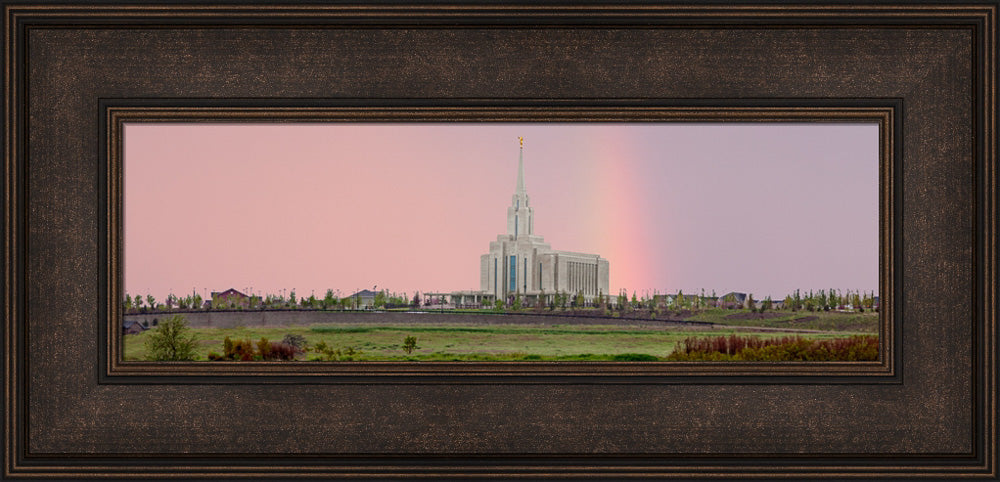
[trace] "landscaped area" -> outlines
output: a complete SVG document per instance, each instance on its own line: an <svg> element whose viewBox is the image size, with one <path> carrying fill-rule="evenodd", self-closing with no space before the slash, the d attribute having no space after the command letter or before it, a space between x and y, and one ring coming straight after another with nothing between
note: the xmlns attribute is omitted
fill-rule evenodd
<svg viewBox="0 0 1000 482"><path fill-rule="evenodd" d="M596 313L579 313L575 316L525 317L526 322L514 315L484 312L442 313L412 313L413 323L399 323L400 313L392 324L379 323L380 313L368 313L372 323L328 323L294 326L214 328L185 328L184 341L193 338L188 359L245 361L290 359L308 361L589 361L752 360L772 358L776 360L804 360L846 359L875 359L877 352L855 349L842 355L829 344L851 344L851 337L868 336L856 344L877 347L878 313L794 312L752 313L746 310L707 309L674 314L678 320L671 322L635 318L601 317ZM167 322L158 327L125 337L125 360L172 359L157 355L153 340ZM679 357L676 353L694 346L746 346L759 351L744 357L732 351L723 354ZM732 340L734 335L740 340L731 345L716 341L721 337ZM781 345L794 350L765 347ZM702 322L685 325L684 320Z"/></svg>

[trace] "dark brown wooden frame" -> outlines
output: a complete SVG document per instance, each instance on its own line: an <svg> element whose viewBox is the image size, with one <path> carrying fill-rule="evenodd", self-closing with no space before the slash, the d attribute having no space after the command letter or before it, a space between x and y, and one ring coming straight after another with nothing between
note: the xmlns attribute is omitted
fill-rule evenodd
<svg viewBox="0 0 1000 482"><path fill-rule="evenodd" d="M996 3L847 6L827 4L495 6L490 4L313 6L58 4L5 2L4 259L4 476L22 478L195 477L552 477L996 478L996 13ZM676 366L631 364L458 366L452 372L398 365L385 370L222 364L215 368L120 363L113 354L117 288L115 131L119 119L189 115L296 119L307 111L329 120L338 109L352 120L376 111L414 121L434 117L450 120L665 118L685 110L691 116L765 120L769 112L829 119L850 111L882 112L883 150L881 287L893 310L883 318L884 358L878 365Z"/></svg>

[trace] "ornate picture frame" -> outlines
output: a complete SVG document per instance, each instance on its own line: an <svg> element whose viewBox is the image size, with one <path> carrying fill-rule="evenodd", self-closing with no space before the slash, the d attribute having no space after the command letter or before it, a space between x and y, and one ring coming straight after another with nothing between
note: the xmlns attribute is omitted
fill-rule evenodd
<svg viewBox="0 0 1000 482"><path fill-rule="evenodd" d="M44 3L4 1L5 90L4 157L4 478L671 478L997 478L996 384L996 3L846 6L839 4L614 4L494 5L489 3L320 5ZM130 119L260 118L281 121L396 116L405 121L609 120L718 118L723 121L834 117L851 114L881 122L880 230L883 355L878 363L847 365L550 364L384 365L218 365L123 363L114 336L120 323L120 123Z"/></svg>

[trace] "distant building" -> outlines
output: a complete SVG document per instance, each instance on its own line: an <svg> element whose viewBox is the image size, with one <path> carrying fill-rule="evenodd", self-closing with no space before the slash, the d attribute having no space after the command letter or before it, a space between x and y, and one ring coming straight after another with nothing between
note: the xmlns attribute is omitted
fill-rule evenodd
<svg viewBox="0 0 1000 482"><path fill-rule="evenodd" d="M544 292L547 298L553 296L557 291L573 295L581 292L588 301L593 299L599 294L609 296L609 262L598 255L554 250L544 241L542 236L534 234L534 215L524 184L523 141L520 152L516 188L511 205L507 210L507 233L498 235L496 241L490 243L489 252L480 257L480 291L485 298L508 300L518 294L529 299L536 299ZM466 292L465 298L474 298L469 302L480 302Z"/></svg>
<svg viewBox="0 0 1000 482"><path fill-rule="evenodd" d="M125 320L123 323L123 335L138 334L148 329L139 322L140 321L135 320Z"/></svg>
<svg viewBox="0 0 1000 482"><path fill-rule="evenodd" d="M357 308L366 308L374 306L374 302L377 292L372 290L364 289L348 296L347 298L353 303L357 299Z"/></svg>
<svg viewBox="0 0 1000 482"><path fill-rule="evenodd" d="M719 307L731 309L744 307L746 302L747 293L734 292L730 292L718 298L717 306Z"/></svg>
<svg viewBox="0 0 1000 482"><path fill-rule="evenodd" d="M222 292L211 292L211 307L216 309L235 308L247 308L253 305L259 305L260 301L260 297L254 296L249 296L235 289L231 288Z"/></svg>

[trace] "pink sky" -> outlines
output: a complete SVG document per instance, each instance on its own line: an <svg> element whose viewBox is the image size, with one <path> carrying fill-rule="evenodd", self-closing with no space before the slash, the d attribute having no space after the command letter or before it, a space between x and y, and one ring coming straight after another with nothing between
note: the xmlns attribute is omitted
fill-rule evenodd
<svg viewBox="0 0 1000 482"><path fill-rule="evenodd" d="M323 295L329 287L343 295L374 286L401 293L479 289L479 257L505 228L506 211L515 187L519 136L524 136L525 185L535 211L535 231L557 250L597 253L609 260L611 291L711 293L738 291L779 298L797 288L878 291L878 128L876 124L333 124L320 124L128 124L125 129L125 289L130 294L204 293L232 288L266 294L295 289L298 295Z"/></svg>

